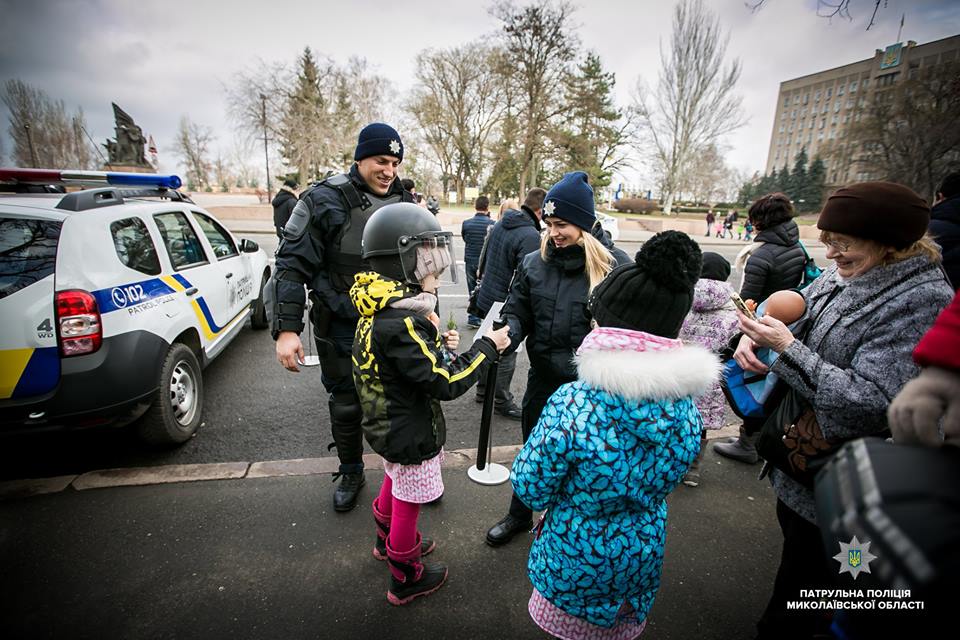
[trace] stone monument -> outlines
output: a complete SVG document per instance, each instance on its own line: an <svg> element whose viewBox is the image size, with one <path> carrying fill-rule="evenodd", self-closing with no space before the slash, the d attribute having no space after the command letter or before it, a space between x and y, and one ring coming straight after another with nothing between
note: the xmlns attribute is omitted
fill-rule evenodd
<svg viewBox="0 0 960 640"><path fill-rule="evenodd" d="M131 116L124 111L115 103L111 103L115 117L115 140L108 139L104 145L108 153L108 160L105 169L110 171L149 172L154 172L155 168L146 160L144 153L144 146L147 140L143 134L141 127L137 126Z"/></svg>

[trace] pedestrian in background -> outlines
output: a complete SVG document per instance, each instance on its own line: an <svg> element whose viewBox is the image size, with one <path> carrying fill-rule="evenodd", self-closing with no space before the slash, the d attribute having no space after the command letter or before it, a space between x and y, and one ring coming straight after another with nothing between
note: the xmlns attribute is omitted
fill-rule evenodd
<svg viewBox="0 0 960 640"><path fill-rule="evenodd" d="M296 190L298 187L297 182L291 178L286 178L271 203L273 208L273 217L276 234L279 239L283 238L282 232L284 227L289 219L297 200Z"/></svg>
<svg viewBox="0 0 960 640"><path fill-rule="evenodd" d="M520 205L517 199L513 198L507 198L502 201L500 205L497 220L503 219L504 215L507 211L520 209Z"/></svg>
<svg viewBox="0 0 960 640"><path fill-rule="evenodd" d="M943 256L943 264L949 278L955 290L960 290L960 172L954 172L945 177L938 187L934 206L932 207L929 231L941 248Z"/></svg>
<svg viewBox="0 0 960 640"><path fill-rule="evenodd" d="M776 291L797 287L802 280L805 258L805 254L799 243L799 229L793 220L794 210L789 197L782 193L770 193L756 200L749 209L748 216L759 232L752 243L743 248L738 255L735 264L742 276L739 294L743 300L751 299L759 304ZM725 457L749 464L755 464L759 459L754 445L763 419L744 419L738 437L714 444L714 451Z"/></svg>
<svg viewBox="0 0 960 640"><path fill-rule="evenodd" d="M720 364L714 355L699 345L682 343L677 334L694 298L694 285L700 273L700 249L685 233L666 230L645 243L633 262L616 268L595 288L588 305L596 325L577 348L577 380L560 386L549 399L531 435L513 463L511 478L517 496L530 508L544 511L528 560L528 573L534 589L527 608L533 621L547 633L559 638L630 639L641 635L659 587L666 533L667 496L678 484L700 448L701 417L693 400L717 380Z"/></svg>
<svg viewBox="0 0 960 640"><path fill-rule="evenodd" d="M719 352L727 346L730 340L738 331L738 322L731 296L733 288L727 281L731 273L730 263L718 253L706 252L703 256L703 264L699 279L694 288L692 308L683 323L679 337L685 344L698 344L719 357ZM695 487L701 483L700 467L706 442L707 431L721 429L724 425L726 402L718 379L708 391L696 398L696 404L703 418L703 427L700 452L683 479L685 485Z"/></svg>
<svg viewBox="0 0 960 640"><path fill-rule="evenodd" d="M461 227L461 235L465 245L464 253L465 273L468 292L468 296L472 296L477 283L480 258L482 250L490 228L494 223L489 214L489 200L487 196L479 196L475 202L475 212L474 216L463 221ZM468 313L467 327L478 328L482 319Z"/></svg>
<svg viewBox="0 0 960 640"><path fill-rule="evenodd" d="M706 220L706 232L705 237L710 237L711 233L711 229L717 219L712 210L708 210L705 220Z"/></svg>
<svg viewBox="0 0 960 640"><path fill-rule="evenodd" d="M528 191L522 206L516 210L506 210L499 221L492 227L480 263L480 282L477 294L477 308L480 316L486 317L495 302L505 302L516 269L525 256L538 250L540 244L541 212L546 191L538 186ZM515 349L502 356L499 363L495 396L495 412L517 422L521 419L521 409L517 406L510 388L515 369L517 355ZM483 376L478 384L475 398L478 403L483 403L486 390Z"/></svg>
<svg viewBox="0 0 960 640"><path fill-rule="evenodd" d="M586 174L580 171L568 173L550 189L544 200L544 221L549 229L540 242L540 250L526 255L517 269L500 317L510 325L511 351L525 339L530 363L525 394L522 403L521 429L525 443L548 399L561 385L576 379L574 355L590 328L586 305L588 295L616 265L630 262L629 257L615 246L598 223L594 207L594 193ZM507 515L490 528L486 535L486 542L493 547L505 544L521 531L528 531L532 525L532 510L514 494Z"/></svg>

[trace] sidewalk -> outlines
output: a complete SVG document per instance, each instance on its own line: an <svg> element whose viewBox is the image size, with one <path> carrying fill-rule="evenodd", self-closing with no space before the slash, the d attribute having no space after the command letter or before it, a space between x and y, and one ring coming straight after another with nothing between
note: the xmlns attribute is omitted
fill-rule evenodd
<svg viewBox="0 0 960 640"><path fill-rule="evenodd" d="M0 562L4 568L0 584L0 633L3 637L100 638L381 638L419 640L438 638L544 638L525 613L530 587L524 566L531 539L526 535L497 550L483 543L484 531L505 513L510 484L484 488L466 478L464 456L450 454L444 474L447 491L440 505L423 507L422 529L439 542L434 558L450 565L450 580L438 593L397 609L386 602L387 568L370 556L375 534L369 507L383 472L369 469L359 508L349 514L335 514L331 507L332 486L328 475L255 478L62 492L0 503ZM663 581L644 638L709 639L749 638L772 586L781 540L774 513L774 498L768 483L755 480L758 469L723 460L708 450L700 488L679 487L671 496Z"/></svg>

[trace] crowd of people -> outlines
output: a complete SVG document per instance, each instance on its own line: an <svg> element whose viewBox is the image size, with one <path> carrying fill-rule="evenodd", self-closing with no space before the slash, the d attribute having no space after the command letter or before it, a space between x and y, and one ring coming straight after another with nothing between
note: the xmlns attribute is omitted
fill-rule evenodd
<svg viewBox="0 0 960 640"><path fill-rule="evenodd" d="M830 637L831 616L786 607L801 589L829 588L834 581L817 516L813 487L816 473L844 443L869 435L939 446L960 438L960 305L954 293L960 252L960 175L943 180L934 211L910 188L888 182L864 182L840 188L826 200L817 223L831 265L811 282L790 198L775 192L753 202L743 223L733 211L717 231L752 241L735 260L740 286L731 285L732 265L677 230L655 234L632 259L599 226L587 174L570 171L548 190L532 188L519 203L503 203L495 223L486 196L475 200L476 214L462 225L471 328L499 306L499 322L461 353L459 332L441 328L436 292L439 280L457 269L451 237L396 176L405 148L395 128L374 122L360 132L351 171L318 182L301 193L282 228L275 264L272 327L279 362L297 372L306 289L314 303L311 313L340 468L334 510L353 510L364 482L362 436L383 461L385 476L373 504L376 556L389 568L388 601L397 606L438 590L448 577L445 565L422 561L439 545L418 531L419 506L443 495L441 468L446 429L441 402L461 396L477 384L477 401L493 392L496 412L520 422L524 444L512 467L513 494L507 514L486 532L486 543L497 548L534 527L533 512L541 511L528 561L530 619L548 634L562 638L635 638L641 634L660 583L666 528L666 496L680 484L697 487L707 432L724 425L721 359L726 348L743 371L779 379L766 417L743 421L739 437L713 446L718 454L748 463L764 459L784 544L769 603L757 625L759 638ZM733 306L733 293L760 303L783 290L796 290L804 321L789 325L771 313L747 314ZM510 391L518 347L524 341L531 365L519 407ZM478 385L489 366L500 367L495 390ZM717 218L707 214L707 236Z"/></svg>

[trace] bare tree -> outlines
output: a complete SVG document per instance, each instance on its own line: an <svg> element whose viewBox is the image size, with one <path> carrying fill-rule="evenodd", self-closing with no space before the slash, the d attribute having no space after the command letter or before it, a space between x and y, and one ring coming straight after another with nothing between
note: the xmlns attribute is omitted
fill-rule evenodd
<svg viewBox="0 0 960 640"><path fill-rule="evenodd" d="M635 103L643 130L651 144L660 184L664 212L670 215L673 201L682 186L696 152L716 142L724 135L743 125L741 99L734 91L740 72L739 60L734 60L726 69L722 69L729 36L722 33L718 18L702 4L702 0L680 0L674 11L672 41L668 53L661 47L661 68L657 90L649 94L639 79Z"/></svg>
<svg viewBox="0 0 960 640"><path fill-rule="evenodd" d="M505 82L517 83L519 96L514 104L519 136L517 144L519 171L519 193L525 193L529 182L535 181L537 170L536 155L544 148L552 119L563 113L566 107L561 88L579 42L571 20L573 6L565 2L554 3L549 0L540 0L534 4L519 8L508 2L500 2L491 9L491 14L502 22L503 76Z"/></svg>
<svg viewBox="0 0 960 640"><path fill-rule="evenodd" d="M868 173L872 178L894 181L907 185L929 198L933 198L936 186L943 176L960 168L960 67L954 60L914 71L914 77L900 80L891 89L875 89L873 96L848 132L847 140L856 141L839 148L837 152L859 164L859 169Z"/></svg>
<svg viewBox="0 0 960 640"><path fill-rule="evenodd" d="M472 43L467 45L447 50L421 52L418 60L416 76L418 82L407 105L407 109L421 131L426 143L439 160L442 172L453 180L459 199L463 201L465 186L478 185L482 175L487 144L503 114L504 106L499 97L500 78L495 72L493 52L481 43Z"/></svg>
<svg viewBox="0 0 960 640"><path fill-rule="evenodd" d="M209 158L210 146L213 136L211 128L191 122L184 114L181 118L173 149L186 167L188 188L192 190L199 190L209 186L209 175L212 168Z"/></svg>
<svg viewBox="0 0 960 640"><path fill-rule="evenodd" d="M837 0L834 2L827 0L817 0L817 5L816 10L817 16L831 19L834 17L840 17L852 21L853 17L850 11L851 0ZM866 28L868 31L875 23L876 17L882 2L886 8L886 2L883 0L873 0L873 9L870 20ZM745 2L746 6L753 12L759 11L765 3L765 0L757 0L754 2Z"/></svg>
<svg viewBox="0 0 960 640"><path fill-rule="evenodd" d="M82 109L78 109L73 116L68 116L63 100L53 100L42 91L16 78L6 82L0 95L9 112L9 132L14 145L11 155L12 163L22 166L34 166L58 169L92 169L96 167L95 151L85 136L86 123Z"/></svg>

